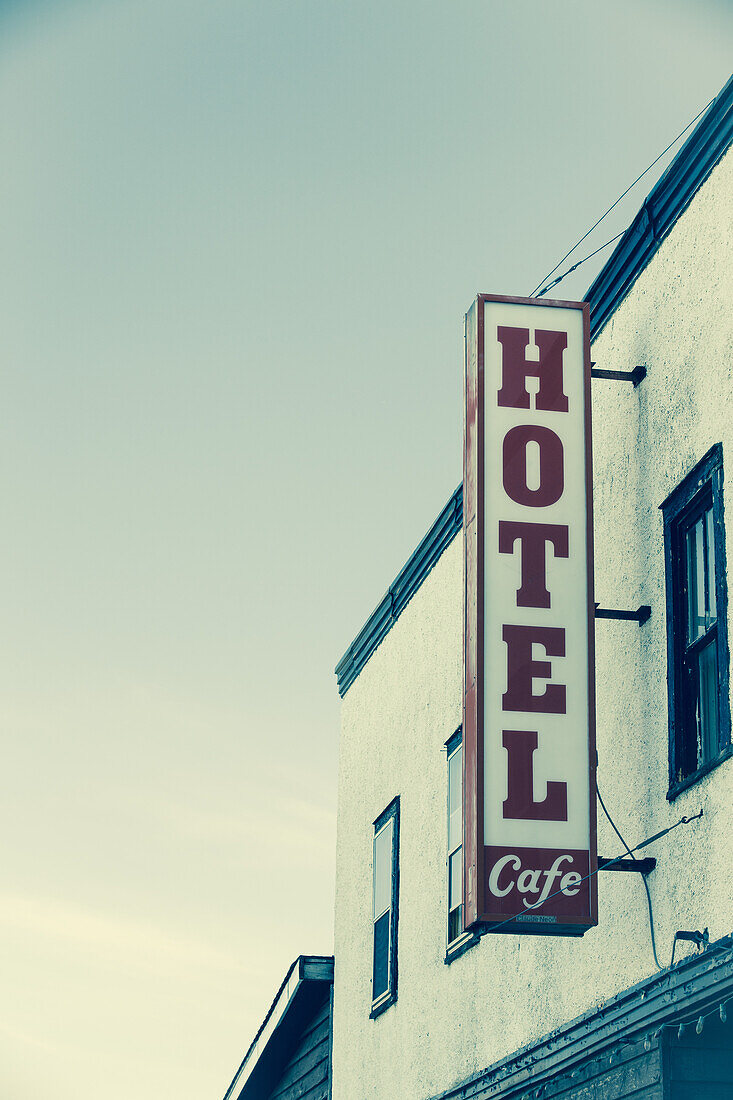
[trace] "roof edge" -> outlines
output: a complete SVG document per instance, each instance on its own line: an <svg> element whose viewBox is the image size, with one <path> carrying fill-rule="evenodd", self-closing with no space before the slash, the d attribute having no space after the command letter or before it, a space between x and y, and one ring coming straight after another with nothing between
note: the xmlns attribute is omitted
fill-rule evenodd
<svg viewBox="0 0 733 1100"><path fill-rule="evenodd" d="M702 185L730 147L733 136L733 75L711 103L694 129L652 189L611 255L587 291L585 298L591 305L591 339L595 339L623 300Z"/></svg>
<svg viewBox="0 0 733 1100"><path fill-rule="evenodd" d="M323 982L333 985L334 975L334 956L308 956L302 955L297 957L289 967L261 1024L230 1084L222 1100L230 1100L237 1088L244 1086L267 1047L273 1035L284 1019L301 985L306 982Z"/></svg>
<svg viewBox="0 0 733 1100"><path fill-rule="evenodd" d="M673 966L653 975L474 1075L435 1096L431 1100L499 1100L503 1097L514 1097L528 1086L544 1085L553 1091L546 1096L567 1092L569 1074L581 1063L601 1057L607 1060L609 1049L648 1039L651 1032L678 1022L680 1015L694 1020L733 995L733 937L729 934L699 953L686 957Z"/></svg>
<svg viewBox="0 0 733 1100"><path fill-rule="evenodd" d="M337 664L335 671L337 678L339 694L343 696L356 678L371 655L392 627L403 610L447 547L463 527L463 488L462 483L453 493L432 526L413 553L361 630Z"/></svg>

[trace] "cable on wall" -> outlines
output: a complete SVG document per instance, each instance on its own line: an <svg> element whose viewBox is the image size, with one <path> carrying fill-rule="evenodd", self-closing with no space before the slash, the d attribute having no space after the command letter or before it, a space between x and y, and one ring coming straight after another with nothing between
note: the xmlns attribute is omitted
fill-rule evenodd
<svg viewBox="0 0 733 1100"><path fill-rule="evenodd" d="M697 814L689 816L683 816L675 823L641 842L633 848L626 847L626 850L633 860L633 853L638 851L663 837L678 827L692 822L704 816L702 808ZM492 927L486 931L495 932L505 925L516 921L518 917L523 916L535 906L530 906L490 926ZM581 878L576 885L589 880L599 873L600 868L596 868L596 870ZM559 888L546 897L543 905L552 898L561 894L563 890ZM624 857L620 855L609 862L613 862Z"/></svg>
<svg viewBox="0 0 733 1100"><path fill-rule="evenodd" d="M653 913L651 896L646 876L642 874L642 880L646 894L648 910L651 944L654 961L657 968L660 972L665 968L661 966L658 958L656 946ZM632 860L637 861L635 856L617 827L604 803L601 793L596 782L596 792L598 800L608 821Z"/></svg>

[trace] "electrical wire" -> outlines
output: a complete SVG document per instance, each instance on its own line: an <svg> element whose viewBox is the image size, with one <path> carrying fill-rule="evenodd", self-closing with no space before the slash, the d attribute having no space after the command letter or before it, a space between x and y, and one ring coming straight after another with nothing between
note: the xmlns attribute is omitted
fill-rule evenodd
<svg viewBox="0 0 733 1100"><path fill-rule="evenodd" d="M632 849L633 853L638 851L671 832L680 825L687 824L703 816L702 807L697 814L688 817L684 816L672 825L658 832L649 838L637 845Z"/></svg>
<svg viewBox="0 0 733 1100"><path fill-rule="evenodd" d="M657 833L630 849L624 844L629 855L633 858L633 853L638 851L672 831L680 825L687 824L703 816L702 808L699 813L689 817L684 816L672 825ZM495 924L492 922L489 931L493 933L497 931L505 925L516 921L518 917L525 917L536 905L527 907ZM600 867L582 877L577 885L589 880L599 873ZM562 889L560 888L548 895L543 904L562 893ZM624 857L621 855L607 861L606 867Z"/></svg>
<svg viewBox="0 0 733 1100"><path fill-rule="evenodd" d="M656 946L653 913L651 896L648 884L646 880L646 876L642 874L642 880L646 894L648 910L650 934L653 957L658 970L663 972L664 968L661 965L658 958ZM596 791L597 797L607 819L632 860L636 862L636 858L626 841L615 824L602 798L601 794L596 781Z"/></svg>
<svg viewBox="0 0 733 1100"><path fill-rule="evenodd" d="M551 289L559 283L580 266L589 259L596 255L610 244L618 240L625 234L626 230L623 230L594 251L577 262L562 274L538 291L534 296L538 298L543 296Z"/></svg>
<svg viewBox="0 0 733 1100"><path fill-rule="evenodd" d="M700 1022L712 1016L718 1016L722 1022L727 1022L727 1005L731 1003L731 997L723 997L715 1007L705 1012L697 1010L681 1019L679 1018L661 1023L650 1035L650 1038L656 1038L667 1028L677 1030L679 1035L680 1028L683 1030L695 1022L699 1026ZM716 945L711 945L710 951ZM701 1026L698 1034L702 1032Z"/></svg>
<svg viewBox="0 0 733 1100"><path fill-rule="evenodd" d="M686 132L708 109L714 101L712 100L693 118L643 172L638 176L605 212L562 258L540 281L531 293L530 297L534 296L539 288L543 285L575 250L593 231L631 190L659 161L677 142Z"/></svg>

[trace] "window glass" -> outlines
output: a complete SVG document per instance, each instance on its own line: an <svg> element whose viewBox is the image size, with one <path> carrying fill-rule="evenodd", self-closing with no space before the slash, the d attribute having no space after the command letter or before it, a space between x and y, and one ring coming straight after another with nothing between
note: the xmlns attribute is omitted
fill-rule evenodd
<svg viewBox="0 0 733 1100"><path fill-rule="evenodd" d="M688 616L687 629L687 647L683 660L688 672L687 681L690 697L690 713L694 722L694 743L689 745L687 770L699 767L717 754L718 736L718 723L716 641L708 641L706 635L715 621L715 550L712 507L708 507L690 524L686 533L687 601ZM706 642L697 648L696 644L703 638Z"/></svg>
<svg viewBox="0 0 733 1100"><path fill-rule="evenodd" d="M390 929L390 914L388 910L375 922L374 931L373 977L372 988L372 1000L375 1001L388 990L389 982L389 951Z"/></svg>
<svg viewBox="0 0 733 1100"><path fill-rule="evenodd" d="M699 672L698 699L698 766L717 755L718 737L717 705L718 683L716 661L716 647L714 641L703 647L698 656Z"/></svg>
<svg viewBox="0 0 733 1100"><path fill-rule="evenodd" d="M459 747L448 760L448 848L449 852L462 843L462 749Z"/></svg>
<svg viewBox="0 0 733 1100"><path fill-rule="evenodd" d="M462 903L463 873L463 857L462 848L460 848L449 857L449 909L452 910Z"/></svg>
<svg viewBox="0 0 733 1100"><path fill-rule="evenodd" d="M713 511L711 507L706 514L706 531L707 553L708 598L709 616L710 620L714 620L717 614L716 605L715 580L715 545L713 525Z"/></svg>
<svg viewBox="0 0 733 1100"><path fill-rule="evenodd" d="M373 923L372 964L372 1018L376 1017L391 1006L397 999L397 939L399 876L398 852L399 838L399 796L384 811L374 824L373 850L373 884L372 903Z"/></svg>
<svg viewBox="0 0 733 1100"><path fill-rule="evenodd" d="M391 902L392 846L392 821L390 820L374 838L374 903L373 916L375 920L383 913L390 908Z"/></svg>
<svg viewBox="0 0 733 1100"><path fill-rule="evenodd" d="M448 758L448 943L450 944L463 933L463 911L462 902L463 880L462 821L463 808L462 773L462 746L460 743L455 750Z"/></svg>
<svg viewBox="0 0 733 1100"><path fill-rule="evenodd" d="M462 916L463 912L462 904L453 909L449 914L448 937L448 941L449 945L454 943L464 932Z"/></svg>
<svg viewBox="0 0 733 1100"><path fill-rule="evenodd" d="M692 642L704 633L705 625L705 604L704 591L705 577L703 537L703 525L702 520L693 525L688 532L687 536L688 588L688 641Z"/></svg>

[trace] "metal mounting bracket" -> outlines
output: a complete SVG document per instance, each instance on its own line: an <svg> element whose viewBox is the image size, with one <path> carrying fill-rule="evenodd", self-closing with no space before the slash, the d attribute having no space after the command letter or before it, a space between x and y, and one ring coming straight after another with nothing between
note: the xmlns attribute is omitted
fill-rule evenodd
<svg viewBox="0 0 733 1100"><path fill-rule="evenodd" d="M596 604L595 609L595 617L599 619L612 619L632 621L636 621L640 626L647 622L651 614L651 605L640 605L635 611L615 609L602 608Z"/></svg>
<svg viewBox="0 0 733 1100"><path fill-rule="evenodd" d="M621 857L614 859L598 856L598 869L627 872L636 872L646 875L656 868L657 859L653 857L648 857L636 859Z"/></svg>
<svg viewBox="0 0 733 1100"><path fill-rule="evenodd" d="M647 369L645 365L638 365L630 371L624 371L608 370L597 368L592 363L591 376L593 378L626 381L631 381L635 389L647 375Z"/></svg>

